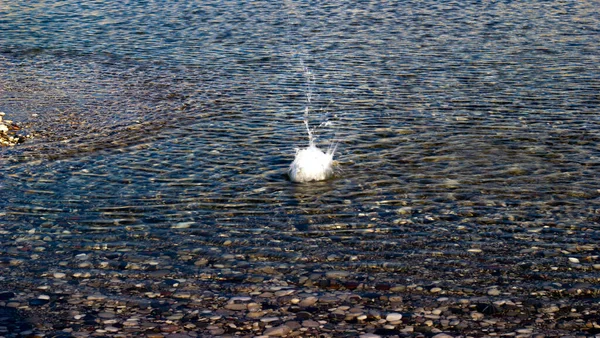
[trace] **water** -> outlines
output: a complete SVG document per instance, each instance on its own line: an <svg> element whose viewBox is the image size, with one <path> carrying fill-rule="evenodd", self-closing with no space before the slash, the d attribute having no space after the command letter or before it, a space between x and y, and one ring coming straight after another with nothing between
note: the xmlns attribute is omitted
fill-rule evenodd
<svg viewBox="0 0 600 338"><path fill-rule="evenodd" d="M369 2L329 4L317 2L146 2L148 3L67 1L3 2L0 6L0 109L37 136L21 146L1 149L0 252L5 260L23 260L18 277L3 276L3 284L23 280L42 285L61 260L69 262L59 268L73 274L80 269L69 260L81 252L99 255L114 251L136 258L142 271L153 268L155 259L175 276L220 275L224 266L232 275L278 277L258 268L268 266L282 273L296 268L306 272L348 269L354 274L397 283L436 283L450 289L471 285L466 276L503 270L525 291L539 289L539 283L526 277L533 271L559 282L596 281L600 210L597 174L600 164L600 16L594 2ZM332 180L303 185L293 184L285 176L296 147L308 145L302 116L307 100L301 60L315 75L310 112L316 117L334 114L341 174ZM202 257L210 258L208 265L199 267L191 263ZM567 258L581 259L575 267Z"/></svg>

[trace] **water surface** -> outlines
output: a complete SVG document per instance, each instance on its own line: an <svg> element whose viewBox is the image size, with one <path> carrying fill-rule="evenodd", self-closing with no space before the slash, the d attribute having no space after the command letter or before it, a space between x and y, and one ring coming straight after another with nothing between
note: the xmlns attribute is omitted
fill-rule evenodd
<svg viewBox="0 0 600 338"><path fill-rule="evenodd" d="M251 284L250 276L272 279L298 268L305 272L349 269L358 279L403 283L435 283L453 291L475 283L465 275L486 276L497 271L524 290L537 290L541 283L531 278L531 272L564 284L597 281L600 199L597 176L600 165L600 19L595 2L530 1L520 2L401 2L369 1L360 3L191 1L108 2L63 1L3 2L0 6L0 109L36 136L22 145L1 149L0 254L5 260L22 260L18 275L2 277L3 284L28 278L34 284L47 283L46 271L80 272L77 264L56 265L85 252L98 264L112 251L126 254L117 259L135 261L134 272L162 268L179 277L236 275ZM302 63L315 74L311 116L313 125L329 119L334 127L322 129L321 147L338 138L339 176L323 183L293 184L284 175L296 148L308 143L302 120L306 91ZM96 266L91 271L119 271L118 266ZM482 286L502 283L493 278L476 282ZM208 264L193 264L204 257Z"/></svg>

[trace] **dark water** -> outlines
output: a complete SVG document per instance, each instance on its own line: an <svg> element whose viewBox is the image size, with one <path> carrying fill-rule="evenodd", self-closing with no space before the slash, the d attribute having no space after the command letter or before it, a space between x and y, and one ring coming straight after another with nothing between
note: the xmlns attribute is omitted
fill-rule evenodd
<svg viewBox="0 0 600 338"><path fill-rule="evenodd" d="M552 281L595 281L598 277L600 198L598 174L600 167L600 19L595 1L349 2L335 5L324 2L218 1L80 2L70 1L5 1L0 4L0 109L36 136L25 144L0 150L0 255L5 261L22 260L18 272L36 283L44 283L46 271L80 271L72 257L81 253L97 253L97 265L108 252L125 253L143 271L159 265L177 277L206 274L269 274L264 266L283 272L300 265L305 271L343 269L401 283L418 280L455 286L469 284L465 276L493 270L511 271L521 263L526 271L542 272ZM311 122L332 121L334 127L322 130L323 147L336 133L340 174L331 181L293 185L284 175L297 147L308 143L302 120L306 91L301 62L315 73ZM535 290L537 283L515 273L513 277ZM209 264L200 267L191 263L207 256Z"/></svg>

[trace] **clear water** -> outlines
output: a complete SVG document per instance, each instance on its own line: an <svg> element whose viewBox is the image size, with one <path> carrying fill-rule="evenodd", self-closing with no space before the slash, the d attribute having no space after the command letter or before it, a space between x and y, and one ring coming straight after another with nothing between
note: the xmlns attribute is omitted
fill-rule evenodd
<svg viewBox="0 0 600 338"><path fill-rule="evenodd" d="M49 277L36 271L58 269L56 264L83 252L97 253L99 262L106 251L121 251L143 263L155 259L177 277L222 273L223 265L231 274L271 276L259 267L269 266L282 273L294 268L309 272L342 269L399 283L436 282L451 288L472 283L463 277L500 268L531 289L538 287L514 266L524 263L560 282L585 281L599 277L593 268L598 252L600 201L598 174L600 161L600 15L594 2L535 1L509 2L370 1L329 4L320 2L220 1L81 2L69 1L2 1L0 8L0 109L37 136L21 146L0 149L0 256L25 260L19 271L37 284ZM284 173L294 156L294 148L309 143L302 122L306 91L301 61L315 73L312 103L314 123L328 115L334 130L323 130L323 142L335 131L340 142L336 156L343 173L330 181L307 184L291 184ZM191 264L202 257L211 258L205 267ZM70 263L59 269L77 272L77 264ZM567 261L570 256L582 259L575 267ZM467 250L480 247L480 255Z"/></svg>

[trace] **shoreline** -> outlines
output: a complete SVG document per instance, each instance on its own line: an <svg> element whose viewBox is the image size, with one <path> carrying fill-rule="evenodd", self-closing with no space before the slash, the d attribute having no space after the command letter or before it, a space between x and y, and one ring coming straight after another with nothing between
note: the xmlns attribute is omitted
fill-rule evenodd
<svg viewBox="0 0 600 338"><path fill-rule="evenodd" d="M300 278L290 274L279 274L271 267L259 268L272 274L270 281L262 277L231 274L230 269L214 267L212 271L188 276L166 270L137 272L135 266L122 266L123 272L82 269L78 272L44 272L41 283L30 284L18 278L23 263L3 261L3 266L8 273L0 282L0 327L7 328L0 335L7 337L109 337L272 337L448 337L515 336L519 337L590 336L600 333L600 306L595 299L599 291L591 285L580 284L565 290L542 290L527 295L515 284L512 288L505 285L494 287L447 289L433 285L415 284L405 285L373 280L360 281L347 271L337 270L308 273L299 270ZM201 259L195 263L200 267L205 263ZM471 276L477 280L485 276Z"/></svg>

